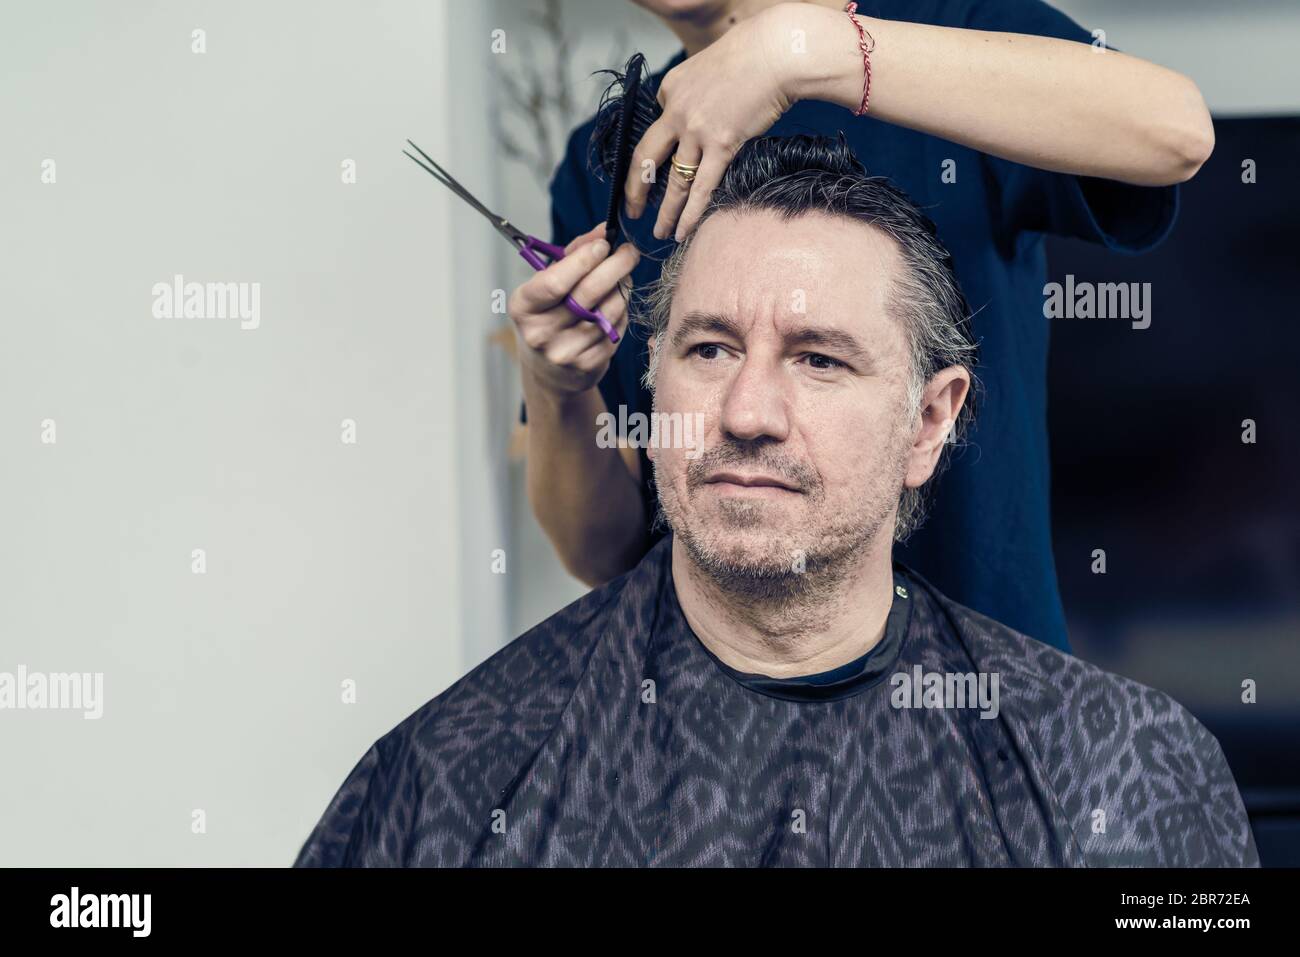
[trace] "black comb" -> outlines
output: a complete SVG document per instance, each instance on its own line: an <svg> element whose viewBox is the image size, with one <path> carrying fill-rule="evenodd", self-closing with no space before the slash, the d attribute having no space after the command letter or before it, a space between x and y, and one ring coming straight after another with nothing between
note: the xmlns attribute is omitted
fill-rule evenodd
<svg viewBox="0 0 1300 957"><path fill-rule="evenodd" d="M615 138L615 165L612 172L607 210L605 238L613 249L621 231L620 212L624 198L626 178L636 139L632 128L635 108L641 85L645 61L643 55L636 53L628 60L622 80L622 101Z"/></svg>
<svg viewBox="0 0 1300 957"><path fill-rule="evenodd" d="M628 61L623 71L612 70L600 71L614 78L603 93L589 145L588 165L598 178L609 180L610 186L605 236L613 248L618 238L628 238L621 221L625 184L636 144L661 113L653 80L645 73L645 56L636 52ZM648 198L648 204L656 204L662 198L667 167L666 163L657 173Z"/></svg>

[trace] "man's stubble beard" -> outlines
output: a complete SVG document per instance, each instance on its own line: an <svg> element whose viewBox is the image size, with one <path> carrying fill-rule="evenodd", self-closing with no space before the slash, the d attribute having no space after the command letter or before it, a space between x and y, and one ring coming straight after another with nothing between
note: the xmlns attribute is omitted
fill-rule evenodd
<svg viewBox="0 0 1300 957"><path fill-rule="evenodd" d="M856 508L845 509L842 518L831 514L822 477L809 468L770 460L755 445L731 441L687 462L687 493L697 504L707 475L727 465L747 466L776 475L797 485L804 498L802 510L807 519L802 528L774 528L762 553L749 552L737 544L733 532L756 528L775 507L771 503L734 498L718 501L718 517L707 521L683 508L673 484L660 483L659 458L652 461L657 497L654 528L667 526L682 543L695 566L722 591L745 601L768 605L790 604L807 610L834 600L842 583L885 533L893 537L892 514L898 503L907 464L907 447L902 444L901 428L892 435L886 471L864 489Z"/></svg>

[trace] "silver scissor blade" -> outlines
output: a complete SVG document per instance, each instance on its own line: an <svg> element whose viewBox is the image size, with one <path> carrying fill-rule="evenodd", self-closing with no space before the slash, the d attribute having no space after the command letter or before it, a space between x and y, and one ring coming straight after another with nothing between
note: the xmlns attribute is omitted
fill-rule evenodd
<svg viewBox="0 0 1300 957"><path fill-rule="evenodd" d="M503 220L477 200L470 192L461 185L437 163L415 144L408 139L407 141L428 163L422 162L403 149L404 154L423 169L428 172L454 192L500 228Z"/></svg>
<svg viewBox="0 0 1300 957"><path fill-rule="evenodd" d="M403 154L409 158L421 168L433 176L440 182L464 198L464 194L461 190L457 189L457 185L451 181L438 171L430 167L411 154L410 152L403 150Z"/></svg>

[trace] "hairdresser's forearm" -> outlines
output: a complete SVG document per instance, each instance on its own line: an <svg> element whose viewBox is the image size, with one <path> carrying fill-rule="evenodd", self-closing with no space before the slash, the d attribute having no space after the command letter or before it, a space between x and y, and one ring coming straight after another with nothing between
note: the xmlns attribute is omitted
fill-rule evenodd
<svg viewBox="0 0 1300 957"><path fill-rule="evenodd" d="M527 438L526 488L535 517L554 545L566 569L579 580L594 587L634 567L649 546L640 488L617 448L601 448L596 443L597 415L608 410L597 388L573 396L561 397L537 383L524 371L523 390L528 415Z"/></svg>
<svg viewBox="0 0 1300 957"><path fill-rule="evenodd" d="M1010 160L1059 172L1096 176L1142 185L1165 185L1190 179L1214 148L1213 126L1199 90L1191 80L1176 72L1118 52L1055 38L934 26L859 16L859 20L874 39L869 113L880 119L931 134ZM790 55L791 92L798 99L818 99L856 109L862 98L863 64L856 31L845 14L800 4L785 14L807 31L807 53Z"/></svg>

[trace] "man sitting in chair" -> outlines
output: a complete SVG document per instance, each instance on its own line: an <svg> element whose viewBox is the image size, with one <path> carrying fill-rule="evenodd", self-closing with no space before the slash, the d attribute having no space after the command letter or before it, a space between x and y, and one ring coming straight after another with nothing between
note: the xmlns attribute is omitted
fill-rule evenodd
<svg viewBox="0 0 1300 957"><path fill-rule="evenodd" d="M353 769L302 850L297 865L810 866L1258 866L1258 856L1240 796L1215 737L1168 695L1099 669L954 603L891 558L892 549L922 518L922 491L969 420L974 360L967 305L931 223L888 181L868 175L841 141L795 137L754 139L736 155L697 230L674 251L640 318L651 325L649 380L657 422L703 414L697 448L660 440L650 451L665 536L634 570L591 592L509 644L381 738ZM563 300L553 277L539 272L515 301Z"/></svg>

